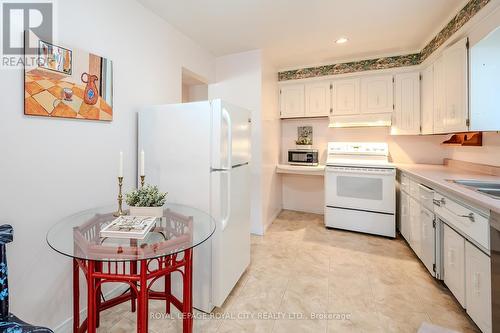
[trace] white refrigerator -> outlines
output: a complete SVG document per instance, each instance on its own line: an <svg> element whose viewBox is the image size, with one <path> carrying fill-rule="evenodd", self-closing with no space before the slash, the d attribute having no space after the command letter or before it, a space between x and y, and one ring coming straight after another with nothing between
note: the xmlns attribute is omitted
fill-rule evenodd
<svg viewBox="0 0 500 333"><path fill-rule="evenodd" d="M167 202L189 205L210 213L216 222L216 230L213 236L205 243L195 248L193 255L193 303L195 308L205 312L211 312L215 306L221 306L243 273L250 263L250 194L251 124L250 111L229 104L221 100L213 100L190 103L153 106L142 109L138 115L138 150L145 152L145 163L146 183L160 186L160 190L168 192ZM174 275L172 288L177 297L181 300L180 285L180 277Z"/></svg>

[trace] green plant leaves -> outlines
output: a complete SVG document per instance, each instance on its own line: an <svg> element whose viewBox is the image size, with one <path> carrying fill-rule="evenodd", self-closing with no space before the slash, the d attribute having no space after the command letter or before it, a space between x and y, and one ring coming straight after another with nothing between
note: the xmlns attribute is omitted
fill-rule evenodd
<svg viewBox="0 0 500 333"><path fill-rule="evenodd" d="M167 193L160 192L157 186L145 185L143 187L134 190L124 195L126 202L129 206L140 207L160 207L164 205L166 201L166 197Z"/></svg>

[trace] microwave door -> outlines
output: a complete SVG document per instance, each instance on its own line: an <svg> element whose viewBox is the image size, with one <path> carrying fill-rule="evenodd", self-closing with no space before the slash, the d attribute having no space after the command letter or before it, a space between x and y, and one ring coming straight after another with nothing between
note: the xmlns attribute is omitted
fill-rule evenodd
<svg viewBox="0 0 500 333"><path fill-rule="evenodd" d="M289 151L288 154L288 160L289 164L308 165L317 165L318 163L318 159L317 152L310 151L306 152L302 151Z"/></svg>

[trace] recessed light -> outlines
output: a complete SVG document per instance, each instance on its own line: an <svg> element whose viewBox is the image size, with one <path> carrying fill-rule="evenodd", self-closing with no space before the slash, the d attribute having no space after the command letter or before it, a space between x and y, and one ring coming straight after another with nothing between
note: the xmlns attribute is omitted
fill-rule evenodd
<svg viewBox="0 0 500 333"><path fill-rule="evenodd" d="M345 37L342 37L338 39L334 42L337 44L343 44L347 42L349 40Z"/></svg>

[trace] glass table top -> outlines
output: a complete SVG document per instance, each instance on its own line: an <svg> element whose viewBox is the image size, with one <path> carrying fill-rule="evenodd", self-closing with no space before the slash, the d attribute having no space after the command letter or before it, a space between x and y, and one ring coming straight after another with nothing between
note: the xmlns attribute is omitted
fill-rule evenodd
<svg viewBox="0 0 500 333"><path fill-rule="evenodd" d="M56 251L69 257L80 259L102 261L130 261L150 259L171 255L198 246L210 238L215 230L215 222L209 214L192 207L175 204L165 204L162 218L157 218L154 226L144 239L112 238L102 238L99 234L100 230L116 218L113 214L116 210L116 205L91 209L66 217L53 226L47 233L47 241L50 247Z"/></svg>

